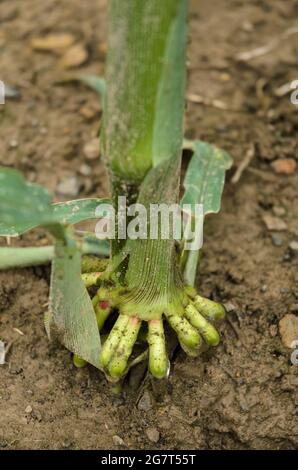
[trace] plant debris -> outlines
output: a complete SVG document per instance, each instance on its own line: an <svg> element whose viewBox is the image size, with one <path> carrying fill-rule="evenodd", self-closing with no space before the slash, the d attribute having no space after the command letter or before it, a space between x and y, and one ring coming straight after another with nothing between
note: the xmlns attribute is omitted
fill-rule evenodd
<svg viewBox="0 0 298 470"><path fill-rule="evenodd" d="M58 65L62 68L66 69L80 66L86 62L88 58L88 52L84 45L82 44L76 44L70 48L66 50L66 51L63 55L59 61Z"/></svg>
<svg viewBox="0 0 298 470"><path fill-rule="evenodd" d="M245 170L250 164L255 155L255 146L256 145L252 144L246 153L244 158L237 168L237 169L233 176L231 180L232 183L235 184L239 181L242 175L242 174Z"/></svg>
<svg viewBox="0 0 298 470"><path fill-rule="evenodd" d="M240 61L247 62L251 60L265 55L269 53L275 49L284 41L294 34L298 34L298 27L292 27L283 32L279 37L275 38L266 45L259 47L249 51L239 53L235 56L236 60Z"/></svg>
<svg viewBox="0 0 298 470"><path fill-rule="evenodd" d="M0 340L0 365L4 365L5 364L5 360L6 352L5 344L4 342Z"/></svg>
<svg viewBox="0 0 298 470"><path fill-rule="evenodd" d="M67 33L62 33L58 34L50 34L46 36L33 38L30 43L32 48L39 51L60 51L68 48L73 45L75 41L75 37L71 34Z"/></svg>

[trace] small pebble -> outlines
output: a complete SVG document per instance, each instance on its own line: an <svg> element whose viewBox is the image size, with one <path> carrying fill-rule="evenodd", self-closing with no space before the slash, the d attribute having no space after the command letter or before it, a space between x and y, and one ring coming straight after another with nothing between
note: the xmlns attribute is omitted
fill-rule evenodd
<svg viewBox="0 0 298 470"><path fill-rule="evenodd" d="M298 317L295 315L291 314L287 314L280 320L279 325L279 331L281 336L281 340L284 346L290 348L292 347L292 343L296 340L298 340Z"/></svg>
<svg viewBox="0 0 298 470"><path fill-rule="evenodd" d="M298 241L293 241L289 244L289 249L290 247L291 251L296 252L298 252Z"/></svg>
<svg viewBox="0 0 298 470"><path fill-rule="evenodd" d="M280 206L274 206L272 210L273 210L274 215L279 216L277 217L281 217L285 215L286 213L286 211L284 207Z"/></svg>
<svg viewBox="0 0 298 470"><path fill-rule="evenodd" d="M226 311L228 313L232 312L236 310L236 306L231 302L228 302L223 304Z"/></svg>
<svg viewBox="0 0 298 470"><path fill-rule="evenodd" d="M80 66L86 62L89 54L87 49L84 44L77 43L72 46L65 51L58 63L58 65L62 68L66 69Z"/></svg>
<svg viewBox="0 0 298 470"><path fill-rule="evenodd" d="M252 32L254 30L254 26L250 21L246 20L247 21L244 21L241 25L242 30L246 32Z"/></svg>
<svg viewBox="0 0 298 470"><path fill-rule="evenodd" d="M295 170L297 165L295 160L291 158L287 158L285 159L278 159L271 163L271 165L274 170L277 174L283 174L288 175L294 173Z"/></svg>
<svg viewBox="0 0 298 470"><path fill-rule="evenodd" d="M281 219L277 217L275 217L269 214L263 216L263 220L266 226L266 228L270 231L283 231L287 230L287 225L284 220Z"/></svg>
<svg viewBox="0 0 298 470"><path fill-rule="evenodd" d="M79 111L82 116L87 120L92 119L94 118L95 114L93 109L87 106L82 106Z"/></svg>
<svg viewBox="0 0 298 470"><path fill-rule="evenodd" d="M264 293L267 291L268 287L265 283L264 285L261 286L260 290L263 294Z"/></svg>
<svg viewBox="0 0 298 470"><path fill-rule="evenodd" d="M160 439L160 435L159 431L155 428L148 428L145 432L149 441L154 443L158 443L159 439Z"/></svg>
<svg viewBox="0 0 298 470"><path fill-rule="evenodd" d="M27 414L31 414L33 410L31 406L29 405L28 405L25 410L26 415Z"/></svg>
<svg viewBox="0 0 298 470"><path fill-rule="evenodd" d="M19 146L19 142L15 139L12 139L9 143L9 147L10 149L14 149L18 147Z"/></svg>
<svg viewBox="0 0 298 470"><path fill-rule="evenodd" d="M100 108L98 104L98 106L92 105L84 105L79 109L79 113L87 120L91 120L97 116L100 112Z"/></svg>
<svg viewBox="0 0 298 470"><path fill-rule="evenodd" d="M87 164L83 164L79 167L79 171L81 175L86 176L90 176L92 172L92 168L88 165Z"/></svg>
<svg viewBox="0 0 298 470"><path fill-rule="evenodd" d="M138 403L138 409L142 411L149 411L152 407L152 399L150 394L148 390L145 390Z"/></svg>
<svg viewBox="0 0 298 470"><path fill-rule="evenodd" d="M87 159L92 160L98 159L100 155L100 149L99 140L100 139L96 138L90 141L84 146L83 151L84 154Z"/></svg>
<svg viewBox="0 0 298 470"><path fill-rule="evenodd" d="M122 447L126 447L126 445L124 441L120 436L116 435L115 434L112 438L115 445L122 446Z"/></svg>
<svg viewBox="0 0 298 470"><path fill-rule="evenodd" d="M74 175L72 176L64 178L58 185L57 188L57 193L62 196L69 197L77 197L80 190L80 183L78 178Z"/></svg>
<svg viewBox="0 0 298 470"><path fill-rule="evenodd" d="M271 234L271 237L273 245L277 247L282 246L283 242L283 240L279 235L274 233L275 234Z"/></svg>

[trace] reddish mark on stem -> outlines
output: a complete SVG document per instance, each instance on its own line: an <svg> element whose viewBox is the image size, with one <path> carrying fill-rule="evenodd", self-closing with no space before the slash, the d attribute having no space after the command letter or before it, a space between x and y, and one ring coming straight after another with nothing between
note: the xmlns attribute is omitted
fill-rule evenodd
<svg viewBox="0 0 298 470"><path fill-rule="evenodd" d="M109 304L110 305L108 300L103 300L99 302L99 307L104 310L109 308Z"/></svg>
<svg viewBox="0 0 298 470"><path fill-rule="evenodd" d="M131 319L130 317L130 322L131 326L137 326L140 321L141 320L137 317L132 317Z"/></svg>

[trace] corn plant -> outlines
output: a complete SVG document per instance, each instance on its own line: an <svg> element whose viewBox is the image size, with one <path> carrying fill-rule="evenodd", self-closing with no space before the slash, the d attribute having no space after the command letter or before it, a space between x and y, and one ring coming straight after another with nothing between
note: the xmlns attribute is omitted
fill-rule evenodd
<svg viewBox="0 0 298 470"><path fill-rule="evenodd" d="M103 98L104 116L101 137L101 153L105 159L110 179L111 199L84 199L51 205L51 198L47 191L38 185L27 183L16 170L2 168L0 172L0 234L7 237L18 236L37 226L46 227L54 241L53 246L25 248L0 248L0 268L21 267L51 262L52 268L49 309L45 316L46 331L50 338L56 338L74 354L74 363L79 367L89 363L103 371L112 382L124 377L133 365L148 357L149 370L155 378L165 378L170 370L164 328L165 320L177 335L181 346L189 356L197 356L206 346L216 346L220 339L215 323L224 317L224 309L220 304L200 296L194 286L201 249L186 251L186 240L176 240L174 236L164 237L162 229L158 228L156 237L152 238L150 220L139 237L129 239L120 235L129 225L131 217L124 217L118 199L125 197L129 204L137 204L149 211L152 205L170 205L179 203L190 207L189 221L194 224L196 203L203 206L203 215L219 211L226 170L231 166L231 159L227 153L203 141L183 141L184 100L186 73L187 14L188 0L150 0L143 2L136 0L110 0L108 16L108 48L105 83L96 77L80 77L83 81L100 92ZM116 213L115 234L112 240L99 240L93 235L78 236L74 225L84 220L95 219L110 201ZM182 148L186 148L193 153L183 181L180 185ZM135 342L142 346L140 353L136 353ZM181 188L184 195L179 202Z"/></svg>

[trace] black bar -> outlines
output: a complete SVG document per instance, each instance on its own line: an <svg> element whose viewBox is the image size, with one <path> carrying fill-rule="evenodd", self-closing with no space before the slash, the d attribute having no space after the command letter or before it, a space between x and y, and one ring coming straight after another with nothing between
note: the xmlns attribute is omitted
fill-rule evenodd
<svg viewBox="0 0 298 470"><path fill-rule="evenodd" d="M138 469L145 467L167 465L201 467L205 464L209 466L213 463L223 465L231 465L236 464L238 470L240 464L241 468L245 465L250 465L255 463L268 466L272 463L276 465L280 464L285 468L287 464L295 457L292 451L226 451L207 451L177 450L173 451L167 450L130 450L116 451L112 450L76 451L67 450L50 451L46 450L42 451L18 451L4 450L0 452L0 466L4 469L4 464L16 463L25 464L30 464L30 468L34 468L35 463L40 469L40 464L45 462L48 465L58 463L67 467L78 465L95 464L96 468L101 467L122 466L126 468Z"/></svg>

